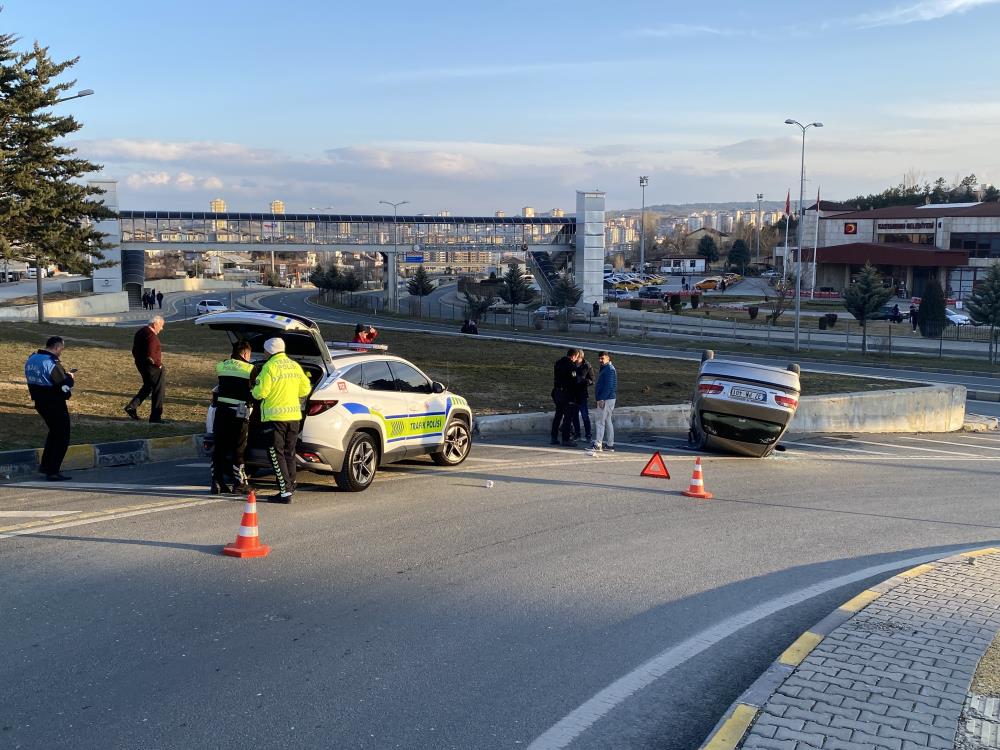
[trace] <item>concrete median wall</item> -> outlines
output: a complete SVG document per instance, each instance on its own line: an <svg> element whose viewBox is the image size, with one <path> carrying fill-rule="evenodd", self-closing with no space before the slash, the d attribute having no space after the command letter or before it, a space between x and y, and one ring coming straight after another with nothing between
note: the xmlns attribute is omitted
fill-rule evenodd
<svg viewBox="0 0 1000 750"><path fill-rule="evenodd" d="M925 387L825 396L807 396L802 399L790 429L795 433L838 432L886 433L899 432L948 432L961 429L964 423L966 390L964 386L937 385ZM652 429L686 433L691 404L657 406L624 407L615 410L613 420L616 429ZM551 428L552 412L487 416L476 419L478 434L485 437L509 434L538 433L547 434Z"/></svg>
<svg viewBox="0 0 1000 750"><path fill-rule="evenodd" d="M126 292L119 292L48 302L44 304L46 319L69 318L75 318L94 315L125 312L129 311L128 296ZM37 305L32 305L12 307L0 307L0 321L27 320L37 320Z"/></svg>

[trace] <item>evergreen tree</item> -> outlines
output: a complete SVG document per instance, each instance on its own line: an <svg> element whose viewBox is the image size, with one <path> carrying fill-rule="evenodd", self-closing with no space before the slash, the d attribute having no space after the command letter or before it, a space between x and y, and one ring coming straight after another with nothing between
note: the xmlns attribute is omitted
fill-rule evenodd
<svg viewBox="0 0 1000 750"><path fill-rule="evenodd" d="M464 295L466 303L465 310L466 317L478 323L486 313L491 305L495 302L496 297L489 295L485 296L472 294L465 290Z"/></svg>
<svg viewBox="0 0 1000 750"><path fill-rule="evenodd" d="M922 336L934 338L940 337L948 319L945 314L946 305L943 291L937 280L931 279L927 283L918 310L918 323Z"/></svg>
<svg viewBox="0 0 1000 750"><path fill-rule="evenodd" d="M860 322L862 329L862 352L867 354L867 323L873 314L879 311L893 295L893 291L883 286L882 277L874 266L867 262L858 278L844 293L844 303L847 310Z"/></svg>
<svg viewBox="0 0 1000 750"><path fill-rule="evenodd" d="M423 297L428 295L434 290L434 286L430 279L428 274L423 265L419 265L412 278L407 281L407 289L410 294L418 298L418 316L422 315L422 301Z"/></svg>
<svg viewBox="0 0 1000 750"><path fill-rule="evenodd" d="M582 296L583 291L575 285L573 277L567 273L563 273L559 275L557 282L553 286L551 297L551 304L560 308L565 308L574 306Z"/></svg>
<svg viewBox="0 0 1000 750"><path fill-rule="evenodd" d="M997 331L1000 326L1000 264L994 264L990 268L986 278L978 282L974 287L971 297L966 305L973 322L982 325L989 325L989 348L990 364L994 363L996 358L997 338Z"/></svg>
<svg viewBox="0 0 1000 750"><path fill-rule="evenodd" d="M83 127L71 116L58 114L52 110L62 95L75 85L75 80L57 84L54 80L77 62L78 58L56 63L49 57L48 50L36 43L30 52L18 53L13 52L14 37L3 34L0 38L0 224L4 245L17 259L31 261L41 270L52 263L71 271L89 273L94 267L105 266L102 250L108 247L103 234L97 231L91 222L115 216L97 197L103 193L100 188L79 183L81 177L100 170L101 166L75 156L76 150L64 145L64 139ZM41 271L37 276L39 323L44 321Z"/></svg>
<svg viewBox="0 0 1000 750"><path fill-rule="evenodd" d="M741 274L745 272L745 268L750 260L750 251L746 243L741 239L737 239L733 244L728 255L728 261L731 267L735 269L739 269Z"/></svg>
<svg viewBox="0 0 1000 750"><path fill-rule="evenodd" d="M342 291L352 292L357 291L362 288L363 283L354 270L350 270L346 274L339 274L339 287ZM338 275L340 270L337 270Z"/></svg>
<svg viewBox="0 0 1000 750"><path fill-rule="evenodd" d="M707 267L719 259L719 254L717 246L714 240L711 236L706 235L699 241L698 245L697 254L705 258Z"/></svg>
<svg viewBox="0 0 1000 750"><path fill-rule="evenodd" d="M514 312L517 305L529 303L535 297L529 281L530 276L525 275L517 265L512 262L507 271L502 277L502 284L498 291L502 300L511 305L511 326L514 327L515 316Z"/></svg>

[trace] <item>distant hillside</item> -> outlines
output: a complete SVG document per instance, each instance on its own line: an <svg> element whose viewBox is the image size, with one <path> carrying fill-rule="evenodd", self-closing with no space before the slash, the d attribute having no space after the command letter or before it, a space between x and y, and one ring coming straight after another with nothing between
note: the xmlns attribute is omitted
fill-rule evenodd
<svg viewBox="0 0 1000 750"><path fill-rule="evenodd" d="M675 215L686 215L708 211L715 211L756 210L756 202L720 202L713 203L662 204L647 206L646 211L660 214ZM761 201L761 211L784 210L785 200L779 201ZM626 209L607 209L608 214L622 214L626 215L637 214L641 212L641 208L630 208Z"/></svg>

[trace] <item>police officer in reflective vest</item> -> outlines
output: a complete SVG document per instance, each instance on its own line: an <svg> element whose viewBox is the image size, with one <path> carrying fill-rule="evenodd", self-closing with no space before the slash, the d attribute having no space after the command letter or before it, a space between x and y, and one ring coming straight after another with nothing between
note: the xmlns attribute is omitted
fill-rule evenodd
<svg viewBox="0 0 1000 750"><path fill-rule="evenodd" d="M30 395L34 402L35 408L41 416L49 430L46 440L39 469L49 481L65 481L71 479L59 471L69 445L71 424L67 404L75 382L72 374L65 371L59 358L65 347L63 337L53 336L46 341L46 346L28 357L25 364L25 375Z"/></svg>
<svg viewBox="0 0 1000 750"><path fill-rule="evenodd" d="M270 356L261 370L252 389L252 396L261 402L261 421L273 427L272 445L267 449L274 469L278 486L278 493L266 499L272 502L291 503L295 487L297 438L302 417L301 400L310 394L311 383L299 364L287 357L285 353L285 342L279 338L270 338L264 344L264 349Z"/></svg>
<svg viewBox="0 0 1000 750"><path fill-rule="evenodd" d="M217 364L216 369L218 384L215 415L213 427L214 445L212 460L212 474L211 493L248 492L249 487L245 471L244 458L247 445L251 395L250 381L252 368L250 361L251 347L246 341L234 343L231 357ZM231 489L226 483L226 474L231 471L235 484Z"/></svg>

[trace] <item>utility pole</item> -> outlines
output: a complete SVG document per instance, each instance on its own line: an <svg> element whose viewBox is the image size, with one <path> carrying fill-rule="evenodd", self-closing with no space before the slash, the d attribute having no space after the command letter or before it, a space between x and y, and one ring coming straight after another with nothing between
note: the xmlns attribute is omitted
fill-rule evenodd
<svg viewBox="0 0 1000 750"><path fill-rule="evenodd" d="M763 198L763 194L757 192L756 197L757 202L756 243L756 263L759 267L760 261L760 250L761 228L762 219L761 214L761 202Z"/></svg>
<svg viewBox="0 0 1000 750"><path fill-rule="evenodd" d="M639 176L639 182L642 192L642 203L640 221L640 255L639 274L645 273L645 224L644 220L645 210L645 189L649 182L648 176Z"/></svg>

